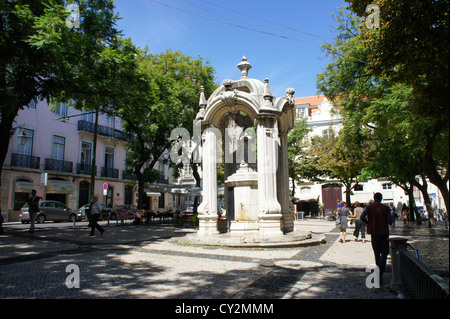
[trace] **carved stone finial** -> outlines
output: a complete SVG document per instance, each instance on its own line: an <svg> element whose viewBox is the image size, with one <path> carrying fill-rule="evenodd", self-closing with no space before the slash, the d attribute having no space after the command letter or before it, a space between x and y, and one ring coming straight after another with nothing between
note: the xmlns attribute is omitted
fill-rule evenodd
<svg viewBox="0 0 450 319"><path fill-rule="evenodd" d="M272 101L273 99L273 95L270 90L269 83L269 79L267 78L263 81L265 81L264 90L264 99L267 100Z"/></svg>
<svg viewBox="0 0 450 319"><path fill-rule="evenodd" d="M207 104L207 103L204 92L204 88L205 87L201 86L200 91L200 95L199 104L200 108L205 108Z"/></svg>
<svg viewBox="0 0 450 319"><path fill-rule="evenodd" d="M240 63L236 66L240 69L242 77L240 78L247 78L248 76L248 71L252 68L251 64L247 62L247 59L244 55Z"/></svg>

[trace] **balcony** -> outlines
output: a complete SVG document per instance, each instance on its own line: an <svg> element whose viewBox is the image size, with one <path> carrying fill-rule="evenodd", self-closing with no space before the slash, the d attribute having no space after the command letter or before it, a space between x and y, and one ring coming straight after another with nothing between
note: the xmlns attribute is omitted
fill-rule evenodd
<svg viewBox="0 0 450 319"><path fill-rule="evenodd" d="M123 141L127 141L127 139L124 132L119 130L101 125L98 125L98 135L102 136L115 138ZM94 132L95 127L95 123L90 122L83 120L79 120L78 123L78 131L88 132L93 134Z"/></svg>
<svg viewBox="0 0 450 319"><path fill-rule="evenodd" d="M68 173L72 173L73 169L73 162L66 161L49 158L45 158L45 165L44 169L47 171L51 171Z"/></svg>
<svg viewBox="0 0 450 319"><path fill-rule="evenodd" d="M91 175L91 169L92 165L90 164L81 163L77 163L76 166L76 174L87 175ZM97 168L95 168L95 177L97 174Z"/></svg>
<svg viewBox="0 0 450 319"><path fill-rule="evenodd" d="M11 166L16 167L34 169L39 169L40 161L40 157L37 157L29 155L25 155L14 153L12 153L11 162Z"/></svg>
<svg viewBox="0 0 450 319"><path fill-rule="evenodd" d="M119 178L119 169L112 168L106 167L101 167L101 177L115 178Z"/></svg>

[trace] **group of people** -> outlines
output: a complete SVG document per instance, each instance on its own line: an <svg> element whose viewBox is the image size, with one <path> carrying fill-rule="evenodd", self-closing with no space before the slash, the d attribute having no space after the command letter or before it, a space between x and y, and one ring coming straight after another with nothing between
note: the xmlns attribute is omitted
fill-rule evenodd
<svg viewBox="0 0 450 319"><path fill-rule="evenodd" d="M374 203L374 200L370 200L367 206L357 201L353 204L354 208L352 212L346 203L342 201L338 201L336 214L337 224L341 231L339 241L342 243L346 241L346 229L348 228L348 224L349 218L353 218L355 222L355 229L353 233L355 237L355 241L359 241L359 236L361 233L361 239L364 244L366 241L365 235L366 231L366 224L360 219L366 207ZM397 218L397 214L395 209L392 203L389 208L390 219L393 226L395 226L395 219ZM405 224L404 212L406 210L403 208L407 205L403 205L402 214L402 218Z"/></svg>
<svg viewBox="0 0 450 319"><path fill-rule="evenodd" d="M363 242L365 242L365 227L367 227L367 233L371 235L371 242L375 257L376 264L379 268L380 272L380 279L386 267L387 257L389 253L389 225L392 225L394 218L393 213L390 207L381 203L382 199L382 193L374 193L374 200L364 208L360 203L355 203L356 207L352 213L348 207L346 202L341 202L337 212L338 216L337 217L338 227L340 227L340 235L339 240L342 244L346 239L346 230L348 227L348 217L356 218L355 223L355 230L354 234L357 241L359 236L359 232L361 232Z"/></svg>
<svg viewBox="0 0 450 319"><path fill-rule="evenodd" d="M359 235L361 232L361 237L363 244L366 241L365 236L365 225L360 218L364 210L361 203L357 202L354 203L355 208L352 212L348 207L346 202L340 201L337 206L337 216L336 216L338 228L340 228L340 233L339 242L344 243L346 240L346 231L348 227L348 218L355 218L355 230L353 234L355 237L355 241L359 241Z"/></svg>

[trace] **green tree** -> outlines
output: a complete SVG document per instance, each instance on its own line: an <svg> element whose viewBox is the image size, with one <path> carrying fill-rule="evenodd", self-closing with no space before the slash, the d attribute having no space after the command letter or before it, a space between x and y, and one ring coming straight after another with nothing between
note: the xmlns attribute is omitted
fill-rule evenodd
<svg viewBox="0 0 450 319"><path fill-rule="evenodd" d="M101 104L109 99L100 100L106 87L96 90L96 96L91 91L83 89L96 87L99 68L95 67L103 63L101 58L114 42L119 34L115 27L116 17L112 0L81 0L76 2L80 13L74 18L81 24L72 26L67 23L69 16L65 6L74 1L50 0L14 0L0 2L0 82L0 173L8 149L10 134L15 118L20 110L34 99L51 101L60 98L66 101L77 98L76 106L80 108L84 107L75 93L82 93ZM91 74L80 78L80 74Z"/></svg>
<svg viewBox="0 0 450 319"><path fill-rule="evenodd" d="M347 133L360 131L359 137L367 139L370 143L369 147L368 160L381 162L376 167L382 167L386 177L402 180L406 180L412 184L415 179L405 178L406 175L425 173L428 178L439 188L448 208L448 189L446 185L448 178L448 123L447 130L440 120L432 116L424 116L418 117L412 106L416 103L417 98L412 87L386 76L377 76L373 71L367 48L361 38L360 31L363 25L363 20L341 9L338 19L338 35L335 42L324 46L328 53L333 58L333 62L328 65L325 72L318 76L318 87L326 96L334 101L343 121L344 128L341 133L344 140ZM409 157L407 161L402 162L395 159L392 152L383 152L384 158L380 157L381 150L389 146L393 146L405 156Z"/></svg>
<svg viewBox="0 0 450 319"><path fill-rule="evenodd" d="M142 209L144 202L144 185L158 179L159 175L154 168L166 150L170 148L174 141L170 139L171 132L176 128L182 127L191 132L194 118L198 111L198 99L202 85L206 94L211 94L215 88L213 68L200 57L195 59L185 55L178 51L169 51L158 54L150 54L142 50L137 57L139 66L136 74L137 78L145 82L144 86L149 88L131 95L114 104L109 112L120 117L130 140L128 146L127 165L137 178L138 184L138 206Z"/></svg>
<svg viewBox="0 0 450 319"><path fill-rule="evenodd" d="M311 129L307 124L307 118L305 117L295 122L294 128L289 133L287 138L289 175L292 183L292 190L291 197L295 196L296 183L301 183L302 179L315 181L319 181L322 174L322 172L317 170L316 162L316 158L310 154L308 146L307 136Z"/></svg>
<svg viewBox="0 0 450 319"><path fill-rule="evenodd" d="M365 16L365 8L370 2L379 6L380 14L380 28L369 29L362 27L360 37L364 43L373 73L378 76L387 76L393 80L411 87L414 98L408 106L414 114L426 119L424 151L421 155L423 170L427 178L438 187L442 194L448 212L449 206L449 193L447 184L449 179L448 143L449 139L449 17L449 0L431 1L409 0L378 0L374 1L362 0L347 0L350 4L350 8L360 16Z"/></svg>
<svg viewBox="0 0 450 319"><path fill-rule="evenodd" d="M350 142L348 134L345 140L330 127L327 135L321 136L314 136L311 140L311 152L317 160L316 169L324 172L327 177L338 180L345 186L346 201L349 205L351 202L352 189L361 181L363 181L367 178L363 175L363 170L366 166L365 147L357 143L355 138Z"/></svg>
<svg viewBox="0 0 450 319"><path fill-rule="evenodd" d="M375 76L386 76L397 82L403 83L412 88L415 101L409 105L417 115L439 119L442 124L448 127L449 119L449 71L448 67L449 59L449 0L434 1L412 0L346 0L350 5L350 9L361 17L367 17L366 8L371 3L379 6L380 28L361 28L361 38L367 50L368 60Z"/></svg>

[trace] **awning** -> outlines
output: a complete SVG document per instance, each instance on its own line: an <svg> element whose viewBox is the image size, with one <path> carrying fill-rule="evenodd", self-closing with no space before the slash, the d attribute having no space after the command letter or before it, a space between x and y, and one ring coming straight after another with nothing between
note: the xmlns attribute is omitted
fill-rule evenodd
<svg viewBox="0 0 450 319"><path fill-rule="evenodd" d="M144 191L148 197L160 197L162 193L153 191L152 190L148 188L144 188Z"/></svg>
<svg viewBox="0 0 450 319"><path fill-rule="evenodd" d="M19 193L31 193L31 189L32 191L34 188L34 186L32 182L20 181L15 181L14 188L14 192Z"/></svg>
<svg viewBox="0 0 450 319"><path fill-rule="evenodd" d="M48 182L46 192L48 194L69 194L73 193L73 187L71 183L67 181L59 180L55 180L49 179Z"/></svg>

